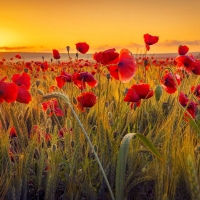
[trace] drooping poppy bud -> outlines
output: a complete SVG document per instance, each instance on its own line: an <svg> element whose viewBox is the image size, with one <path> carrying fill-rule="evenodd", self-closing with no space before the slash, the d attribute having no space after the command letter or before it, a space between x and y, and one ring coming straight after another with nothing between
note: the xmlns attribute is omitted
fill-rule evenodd
<svg viewBox="0 0 200 200"><path fill-rule="evenodd" d="M159 85L157 85L155 91L155 95L156 101L159 101L162 95L162 87Z"/></svg>

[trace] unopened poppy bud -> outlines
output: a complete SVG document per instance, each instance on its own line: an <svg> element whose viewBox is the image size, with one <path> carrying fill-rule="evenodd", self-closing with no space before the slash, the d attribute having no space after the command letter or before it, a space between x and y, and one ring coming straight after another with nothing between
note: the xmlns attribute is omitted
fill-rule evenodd
<svg viewBox="0 0 200 200"><path fill-rule="evenodd" d="M146 67L148 64L148 60L146 58L144 61L144 66Z"/></svg>
<svg viewBox="0 0 200 200"><path fill-rule="evenodd" d="M110 112L108 112L108 118L111 119L112 117L112 113Z"/></svg>
<svg viewBox="0 0 200 200"><path fill-rule="evenodd" d="M162 95L162 87L159 85L157 85L155 89L155 95L156 101L159 101Z"/></svg>
<svg viewBox="0 0 200 200"><path fill-rule="evenodd" d="M34 153L34 157L35 159L39 159L40 154L38 148L36 148Z"/></svg>
<svg viewBox="0 0 200 200"><path fill-rule="evenodd" d="M110 74L106 74L106 77L109 81L110 77Z"/></svg>
<svg viewBox="0 0 200 200"><path fill-rule="evenodd" d="M73 102L76 106L77 102L77 101L75 97L73 97Z"/></svg>
<svg viewBox="0 0 200 200"><path fill-rule="evenodd" d="M116 132L113 132L113 135L115 139L118 135L118 132L114 131Z"/></svg>
<svg viewBox="0 0 200 200"><path fill-rule="evenodd" d="M73 139L71 142L72 143L70 143L72 148L74 148L75 143Z"/></svg>
<svg viewBox="0 0 200 200"><path fill-rule="evenodd" d="M39 94L43 96L44 94L44 92L43 91L38 89L37 92Z"/></svg>
<svg viewBox="0 0 200 200"><path fill-rule="evenodd" d="M70 119L68 118L67 117L66 124L67 130L70 130L72 128L72 124Z"/></svg>
<svg viewBox="0 0 200 200"><path fill-rule="evenodd" d="M127 87L124 92L124 95L126 95L129 89Z"/></svg>
<svg viewBox="0 0 200 200"><path fill-rule="evenodd" d="M24 71L26 73L28 73L28 68L25 68Z"/></svg>
<svg viewBox="0 0 200 200"><path fill-rule="evenodd" d="M69 53L70 50L70 46L67 46L66 48Z"/></svg>
<svg viewBox="0 0 200 200"><path fill-rule="evenodd" d="M37 88L40 84L40 81L38 79L36 82L36 83Z"/></svg>
<svg viewBox="0 0 200 200"><path fill-rule="evenodd" d="M52 146L52 151L55 152L56 152L57 148L57 146L58 145L54 144Z"/></svg>
<svg viewBox="0 0 200 200"><path fill-rule="evenodd" d="M51 111L52 110L48 108L46 111L46 114L49 115L50 115Z"/></svg>

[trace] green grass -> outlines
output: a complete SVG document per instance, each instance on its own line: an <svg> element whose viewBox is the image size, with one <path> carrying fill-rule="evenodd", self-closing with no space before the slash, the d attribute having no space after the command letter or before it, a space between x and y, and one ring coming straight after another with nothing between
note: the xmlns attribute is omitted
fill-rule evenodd
<svg viewBox="0 0 200 200"><path fill-rule="evenodd" d="M129 105L123 101L125 89L143 79L143 66L139 66L135 78L128 83L123 84L113 79L108 79L98 72L95 76L99 81L99 85L95 88L86 87L86 91L92 91L99 97L96 105L84 112L80 112L74 103L74 99L80 94L80 90L72 83L66 83L64 87L56 90L69 98L70 105L58 97L59 105L65 112L64 117L48 116L42 109L43 96L36 91L42 90L44 95L49 94L49 87L56 84L55 77L60 74L61 67L54 66L58 69L54 72L49 71L45 72L46 79L42 78L44 72L39 72L39 78L34 78L35 71L31 76L31 87L32 101L27 105L16 102L11 104L4 103L0 104L0 119L1 123L0 140L0 199L51 199L88 200L112 199L109 187L113 194L115 199L152 199L158 200L165 199L198 199L200 172L199 127L200 123L199 114L194 121L188 122L182 119L184 110L178 102L178 93L182 91L188 94L190 98L195 98L188 92L191 86L198 84L200 78L194 74L183 80L179 90L174 94L170 95L163 91L160 99L154 97L142 101L141 106L135 109L130 109ZM154 90L159 84L159 69L152 65L147 72L147 81ZM39 142L37 132L28 137L34 124L38 126L42 131L51 134L52 138L48 143L43 137ZM1 70L1 74L8 73L8 79L16 72L14 65L6 64ZM128 138L133 133L141 139L135 137L126 143L126 155L120 156L121 149L124 144L124 138ZM9 138L9 132L12 125L17 129L18 138ZM58 138L58 131L65 126L64 138ZM10 160L9 152L10 148L14 152ZM107 75L108 70L104 67L102 71ZM103 176L97 157L105 174ZM89 71L93 69L88 67L81 70ZM41 81L39 86L35 85L37 80ZM80 122L74 115L74 110ZM175 65L171 69L175 72ZM121 168L117 165L121 162ZM122 182L123 186L117 185ZM104 179L106 175L108 182ZM117 176L122 173L120 178ZM87 134L87 140L84 130Z"/></svg>

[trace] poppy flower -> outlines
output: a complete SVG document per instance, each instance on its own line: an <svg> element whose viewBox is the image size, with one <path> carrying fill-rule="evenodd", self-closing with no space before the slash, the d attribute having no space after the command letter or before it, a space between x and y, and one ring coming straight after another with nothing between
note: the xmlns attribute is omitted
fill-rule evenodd
<svg viewBox="0 0 200 200"><path fill-rule="evenodd" d="M189 73L193 70L195 69L195 63L196 65L195 60L190 56L182 55L177 57L176 56L175 60L177 63L177 67L180 69L184 70L188 73Z"/></svg>
<svg viewBox="0 0 200 200"><path fill-rule="evenodd" d="M54 59L60 59L60 55L58 51L59 50L53 49L53 55Z"/></svg>
<svg viewBox="0 0 200 200"><path fill-rule="evenodd" d="M48 67L48 62L44 61L46 62L41 63L40 66L43 72L47 71L49 66Z"/></svg>
<svg viewBox="0 0 200 200"><path fill-rule="evenodd" d="M83 92L85 93L80 93L82 94L78 96L77 99L78 105L77 103L77 108L82 111L84 111L84 108L89 108L93 107L96 103L97 102L97 98L95 94L92 92Z"/></svg>
<svg viewBox="0 0 200 200"><path fill-rule="evenodd" d="M180 85L180 76L178 74L174 74L174 75L173 77L172 73L166 73L162 79L161 78L161 82L162 86L167 93L171 94L176 92L177 88L177 84ZM176 80L174 78L175 76Z"/></svg>
<svg viewBox="0 0 200 200"><path fill-rule="evenodd" d="M179 103L184 107L188 104L189 100L187 96L187 95L182 92L180 92L179 97Z"/></svg>
<svg viewBox="0 0 200 200"><path fill-rule="evenodd" d="M45 140L45 142L49 142L52 138L51 134L44 132L39 126L35 125L34 125L31 130L30 132L30 136L31 138L35 135L37 135L38 140L39 144L41 142L41 138L44 138Z"/></svg>
<svg viewBox="0 0 200 200"><path fill-rule="evenodd" d="M9 134L11 138L16 137L17 137L17 135L15 127L12 127Z"/></svg>
<svg viewBox="0 0 200 200"><path fill-rule="evenodd" d="M192 71L194 74L199 75L200 75L200 61L198 60L196 60L194 65L194 69Z"/></svg>
<svg viewBox="0 0 200 200"><path fill-rule="evenodd" d="M111 48L113 49L109 49L102 52L98 52L97 54L97 52L93 55L93 59L97 61L96 62L103 64L103 65L112 64L112 62L116 60L117 58L118 60L119 53L115 52L116 51L115 48Z"/></svg>
<svg viewBox="0 0 200 200"><path fill-rule="evenodd" d="M78 51L83 54L87 53L87 52L89 49L89 45L85 42L81 42L74 45L76 45L77 52Z"/></svg>
<svg viewBox="0 0 200 200"><path fill-rule="evenodd" d="M124 101L127 102L132 102L136 103L137 106L139 106L141 101L141 99L147 99L153 96L154 93L153 90L150 90L150 85L145 83L141 83L143 84L135 84L129 89L128 90L128 91L125 96ZM133 105L134 104L131 104L131 108Z"/></svg>
<svg viewBox="0 0 200 200"><path fill-rule="evenodd" d="M197 105L197 103L193 101L189 101L188 97L182 92L180 92L179 98L179 102L184 108L185 106L187 111L184 115L185 115L185 116L190 118L191 117L194 119L197 114L198 109L197 108L198 103ZM187 114L187 112L188 112L190 115Z"/></svg>
<svg viewBox="0 0 200 200"><path fill-rule="evenodd" d="M191 90L195 96L199 99L200 99L200 85L195 86L191 87Z"/></svg>
<svg viewBox="0 0 200 200"><path fill-rule="evenodd" d="M9 103L13 102L15 101L17 97L18 89L17 85L15 83L5 82L4 82L6 79L6 77L0 80L0 103L4 101L4 100Z"/></svg>
<svg viewBox="0 0 200 200"><path fill-rule="evenodd" d="M27 73L23 72L25 73L22 73L22 75L18 74L14 74L12 77L12 81L17 85L19 86L24 85L27 90L29 90L30 86L30 77Z"/></svg>
<svg viewBox="0 0 200 200"><path fill-rule="evenodd" d="M118 61L117 65L112 65L108 66L108 70L110 71L110 75L114 77L115 79L119 80L123 83L125 83L131 80L133 77L136 71L137 67L136 62L133 56L131 56L130 51L126 49L122 49L120 52Z"/></svg>
<svg viewBox="0 0 200 200"><path fill-rule="evenodd" d="M159 38L158 36L153 36L147 33L148 34L144 34L143 38L144 36L144 40L146 47L146 48L149 52L150 48L150 45L152 45L158 42Z"/></svg>
<svg viewBox="0 0 200 200"><path fill-rule="evenodd" d="M18 87L18 91L16 101L21 103L28 104L31 100L31 96L29 92L25 86L23 85L19 86Z"/></svg>
<svg viewBox="0 0 200 200"><path fill-rule="evenodd" d="M189 48L185 45L181 45L178 47L178 51L179 55L185 55L189 50Z"/></svg>
<svg viewBox="0 0 200 200"><path fill-rule="evenodd" d="M81 72L79 73L74 73L72 76L72 80L75 85L81 90L85 89L86 88L86 84L85 84L86 82L89 86L93 87L97 86L98 82L97 81L92 74L91 74L87 72Z"/></svg>
<svg viewBox="0 0 200 200"><path fill-rule="evenodd" d="M66 82L71 82L71 77L73 77L69 74L63 71L62 73L61 71L61 75L56 77L57 85L59 88L62 88Z"/></svg>
<svg viewBox="0 0 200 200"><path fill-rule="evenodd" d="M50 100L46 102L43 102L42 105L42 109L46 112L48 108L49 113L48 111L47 115L50 116L52 116L54 112L56 116L64 116L64 114L62 110L58 107L58 101L56 100Z"/></svg>
<svg viewBox="0 0 200 200"><path fill-rule="evenodd" d="M18 54L16 54L15 57L19 59L21 59L21 56Z"/></svg>

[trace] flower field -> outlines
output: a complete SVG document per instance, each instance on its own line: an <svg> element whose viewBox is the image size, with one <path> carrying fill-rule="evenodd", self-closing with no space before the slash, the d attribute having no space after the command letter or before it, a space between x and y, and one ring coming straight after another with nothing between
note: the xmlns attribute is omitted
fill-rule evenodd
<svg viewBox="0 0 200 200"><path fill-rule="evenodd" d="M79 59L79 53L84 54L88 52L90 46L84 42L76 43L77 52L75 61L70 56L70 46L66 48L69 58L67 62L60 62L59 50L53 49L52 59L47 61L43 56L40 61L24 62L19 53L9 60L0 57L0 195L0 199L17 200L25 199L48 200L102 200L111 199L142 200L153 199L157 200L174 199L200 199L200 113L199 109L200 97L200 59L189 53L189 47L181 44L177 49L177 57L158 61L155 56L148 56L149 52L158 41L160 37L144 34L145 53L133 57L131 52L125 48L118 52L113 48L94 53L92 60Z"/></svg>

